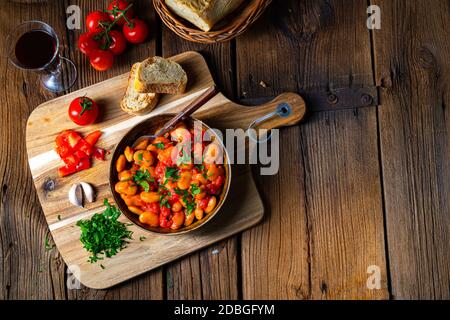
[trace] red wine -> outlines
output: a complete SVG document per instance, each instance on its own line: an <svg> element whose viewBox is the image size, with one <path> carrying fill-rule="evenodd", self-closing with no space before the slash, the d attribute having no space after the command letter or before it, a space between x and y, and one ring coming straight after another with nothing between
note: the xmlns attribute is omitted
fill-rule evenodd
<svg viewBox="0 0 450 320"><path fill-rule="evenodd" d="M56 47L56 40L47 32L43 30L33 30L23 34L18 40L15 47L15 54L18 61L27 69L33 69L42 68L51 61L55 53Z"/></svg>

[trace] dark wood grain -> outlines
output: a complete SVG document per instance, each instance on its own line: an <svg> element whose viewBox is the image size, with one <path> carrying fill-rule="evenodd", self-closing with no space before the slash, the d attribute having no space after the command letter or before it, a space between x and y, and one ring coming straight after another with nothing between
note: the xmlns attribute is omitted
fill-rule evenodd
<svg viewBox="0 0 450 320"><path fill-rule="evenodd" d="M24 148L26 119L31 111L41 103L56 96L42 89L35 74L19 71L1 59L1 82L6 85L1 87L1 96L6 98L5 108L1 108L1 142L2 157L0 163L1 173L1 212L0 217L2 269L1 298L20 299L102 299L106 297L120 297L126 299L134 299L138 297L163 299L163 280L161 270L147 274L125 285L107 291L97 291L84 288L80 290L69 290L66 286L66 266L55 248L47 252L44 247L45 237L52 243L31 179L25 158L26 152ZM50 3L16 4L9 3L1 13L1 43L3 48L6 34L12 26L22 21L37 19L47 22L55 29L60 38L62 55L71 58L77 66L79 79L71 91L128 71L131 65L129 61L141 60L155 53L156 37L151 38L146 44L129 48L110 71L103 73L96 72L90 67L88 62L75 47L80 31L67 31L65 26L66 18L66 9L69 5L69 1L58 1ZM150 2L142 1L137 4L141 12L140 16L145 19L150 26L155 26L155 17ZM90 10L105 7L109 1L70 1L70 4L80 5L84 15ZM8 155L14 153L22 165L18 166Z"/></svg>
<svg viewBox="0 0 450 320"><path fill-rule="evenodd" d="M238 237L233 237L167 266L166 272L167 294L167 299L237 299L239 295L238 288L238 262L237 258L238 244ZM232 100L234 97L234 72L232 44L228 43L220 45L202 45L188 42L178 37L163 25L162 34L162 56L171 56L187 50L199 51L205 58L216 82L220 91Z"/></svg>
<svg viewBox="0 0 450 320"><path fill-rule="evenodd" d="M42 89L35 74L20 71L9 65L6 59L0 60L0 184L0 299L234 299L238 298L313 299L386 299L391 294L393 299L450 299L450 208L447 200L450 189L449 107L450 42L448 35L450 16L449 2L445 0L382 0L378 1L356 0L275 0L262 19L242 36L229 43L209 46L190 43L178 38L157 19L150 0L135 0L140 17L145 19L151 30L151 37L145 44L128 48L111 70L103 73L94 71L75 46L81 31L68 31L65 26L67 5L79 4L83 13L106 6L109 0L14 0L4 2L0 15L0 47L6 48L6 35L13 26L25 20L40 19L52 25L60 36L62 54L74 60L77 66L79 77L72 91L128 71L133 63L155 54L170 56L186 50L198 50L205 56L220 90L231 99L258 99L289 91L331 88L351 85L381 85L381 106L312 114L302 125L281 131L281 167L278 176L257 177L267 208L266 218L260 226L150 273L108 290L67 289L67 268L56 249L45 250L44 244L47 237L52 244L26 162L25 127L28 116L35 107L56 96ZM371 2L382 7L382 29L369 32L366 27L366 9ZM382 275L382 290L367 290L366 285L368 265L379 265Z"/></svg>
<svg viewBox="0 0 450 320"><path fill-rule="evenodd" d="M57 252L44 250L44 243L48 233L47 227L32 183L30 172L26 164L25 135L25 126L27 117L34 107L53 96L35 88L40 88L36 75L23 72L11 66L5 58L0 60L0 81L2 85L0 89L3 105L0 109L0 132L1 136L0 145L0 187L0 228L1 254L0 271L2 275L0 282L0 299L65 299L64 282L65 265ZM0 28L1 32L0 45L3 49L7 46L6 35L17 23L35 18L47 21L56 27L62 28L63 24L59 22L61 17L63 4L59 2L54 6L5 3L0 15Z"/></svg>
<svg viewBox="0 0 450 320"><path fill-rule="evenodd" d="M450 117L448 107L450 103L450 44L448 34L450 27L450 5L448 1L387 1L375 1L382 9L382 29L374 31L374 42L377 84L383 87L381 91L382 105L378 110L383 166L384 195L386 200L386 215L392 293L394 299L450 299L450 206L449 202L450 186Z"/></svg>
<svg viewBox="0 0 450 320"><path fill-rule="evenodd" d="M134 9L138 14L141 19L145 20L152 32L146 42L140 45L128 45L126 52L117 58L112 69L105 72L97 72L90 66L88 60L76 49L76 44L80 31L69 32L69 45L74 62L78 66L79 76L76 87L73 90L81 88L108 79L112 77L129 71L133 62L139 61L156 54L159 30L155 14L150 1L134 1ZM82 286L82 290L68 290L68 299L164 299L164 282L162 268L156 271L148 273L131 281L108 290L93 290ZM79 0L69 2L73 4L79 5L83 13L83 18L90 11L106 8L110 1L105 0L101 1ZM67 0L66 7L70 4Z"/></svg>
<svg viewBox="0 0 450 320"><path fill-rule="evenodd" d="M311 299L388 298L382 207L377 141L376 109L368 108L312 115L304 125L282 133L280 173L275 177L262 177L261 182L271 212L263 224L244 233L242 240L243 282L243 297L253 299ZM278 94L282 91L316 88L329 88L353 85L373 85L369 31L365 28L367 1L353 1L350 6L347 1L274 1L271 9L252 30L237 40L238 86L241 95L248 98ZM382 290L370 290L366 288L367 268L371 265L378 265L382 274Z"/></svg>

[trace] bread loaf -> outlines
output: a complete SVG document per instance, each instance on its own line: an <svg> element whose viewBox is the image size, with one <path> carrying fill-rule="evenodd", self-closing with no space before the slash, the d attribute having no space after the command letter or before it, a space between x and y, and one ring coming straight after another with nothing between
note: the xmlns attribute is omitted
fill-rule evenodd
<svg viewBox="0 0 450 320"><path fill-rule="evenodd" d="M211 30L215 24L238 8L245 0L165 0L166 3L170 8L174 12L181 17L189 21L202 30L206 32Z"/></svg>

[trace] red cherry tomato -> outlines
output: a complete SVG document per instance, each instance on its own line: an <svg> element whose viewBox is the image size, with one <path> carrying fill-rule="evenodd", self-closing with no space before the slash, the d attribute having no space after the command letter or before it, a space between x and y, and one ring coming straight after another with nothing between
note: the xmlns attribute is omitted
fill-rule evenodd
<svg viewBox="0 0 450 320"><path fill-rule="evenodd" d="M87 97L78 97L72 101L70 105L68 110L70 119L75 123L82 126L87 125L94 123L97 117L99 112L97 104L91 99Z"/></svg>
<svg viewBox="0 0 450 320"><path fill-rule="evenodd" d="M123 18L123 10L124 10L129 6L129 2L125 0L113 0L109 5L107 9L109 16L110 21L115 21L116 17L120 17L122 16L117 22L117 24L121 26L125 24L126 22L127 21ZM132 19L133 17L134 12L133 11L133 7L129 8L125 14L126 19Z"/></svg>
<svg viewBox="0 0 450 320"><path fill-rule="evenodd" d="M102 11L93 11L88 14L86 18L86 25L89 31L100 31L103 29L100 25L99 22L109 22L109 15L106 13Z"/></svg>
<svg viewBox="0 0 450 320"><path fill-rule="evenodd" d="M81 52L86 55L89 55L94 49L98 49L100 45L100 42L94 39L95 33L91 32L88 32L81 34L78 41L78 47Z"/></svg>
<svg viewBox="0 0 450 320"><path fill-rule="evenodd" d="M110 30L109 35L111 39L111 43L109 47L109 50L115 55L119 55L123 53L125 51L126 47L126 40L123 34L119 31L115 30Z"/></svg>
<svg viewBox="0 0 450 320"><path fill-rule="evenodd" d="M123 27L123 33L125 37L130 43L137 44L144 42L148 35L148 28L145 22L139 19L134 19L130 20L130 24L126 23Z"/></svg>
<svg viewBox="0 0 450 320"><path fill-rule="evenodd" d="M93 68L99 71L105 71L109 69L113 66L114 60L114 56L112 52L104 50L99 49L95 49L93 50L92 50L89 56L90 60L90 63Z"/></svg>

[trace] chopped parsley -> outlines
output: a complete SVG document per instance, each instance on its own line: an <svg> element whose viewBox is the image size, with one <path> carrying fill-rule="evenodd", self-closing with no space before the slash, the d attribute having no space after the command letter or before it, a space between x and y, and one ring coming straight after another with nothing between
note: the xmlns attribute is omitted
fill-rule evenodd
<svg viewBox="0 0 450 320"><path fill-rule="evenodd" d="M118 221L118 219L121 214L120 210L110 204L106 198L103 203L107 207L103 213L95 213L90 220L79 220L76 224L81 230L80 240L86 250L91 253L88 262L93 263L104 258L98 255L103 255L109 258L117 254L121 250L125 248L127 243L128 243L126 239L132 239L132 232L128 230L125 224Z"/></svg>
<svg viewBox="0 0 450 320"><path fill-rule="evenodd" d="M142 241L143 241L147 238L144 236L140 236L139 240Z"/></svg>
<svg viewBox="0 0 450 320"><path fill-rule="evenodd" d="M55 246L54 244L52 245L49 244L49 240L48 236L46 236L44 244L45 246L45 250L49 251L53 249Z"/></svg>
<svg viewBox="0 0 450 320"><path fill-rule="evenodd" d="M138 160L143 161L143 153L138 154L138 158L137 156Z"/></svg>
<svg viewBox="0 0 450 320"><path fill-rule="evenodd" d="M61 215L58 215L57 218L60 222L61 220Z"/></svg>
<svg viewBox="0 0 450 320"><path fill-rule="evenodd" d="M201 191L200 187L195 184L191 184L191 191L194 196L200 194L201 192Z"/></svg>
<svg viewBox="0 0 450 320"><path fill-rule="evenodd" d="M195 209L196 205L192 197L187 190L182 190L178 188L175 188L175 193L180 196L181 196L184 203L186 207L186 216L189 216Z"/></svg>
<svg viewBox="0 0 450 320"><path fill-rule="evenodd" d="M194 211L195 207L196 206L194 202L185 202L186 204L186 216L190 216L193 211Z"/></svg>
<svg viewBox="0 0 450 320"><path fill-rule="evenodd" d="M163 207L165 206L166 207L170 209L171 207L170 203L168 201L168 197L167 199L166 195L161 195L160 200L160 206Z"/></svg>
<svg viewBox="0 0 450 320"><path fill-rule="evenodd" d="M101 263L100 266L102 269L105 269L105 265L104 267Z"/></svg>
<svg viewBox="0 0 450 320"><path fill-rule="evenodd" d="M148 170L142 171L143 170L138 170L135 174L133 178L134 182L141 186L147 192L151 191L150 190L150 186L149 182L153 182L155 181L153 177L151 176L149 171Z"/></svg>
<svg viewBox="0 0 450 320"><path fill-rule="evenodd" d="M166 167L165 176L166 180L167 179L171 178L174 182L175 181L179 179L179 169L176 167Z"/></svg>
<svg viewBox="0 0 450 320"><path fill-rule="evenodd" d="M161 150L163 150L165 149L165 146L163 142L159 142L152 145Z"/></svg>
<svg viewBox="0 0 450 320"><path fill-rule="evenodd" d="M198 171L202 172L205 168L205 166L201 164L196 164L195 167Z"/></svg>

